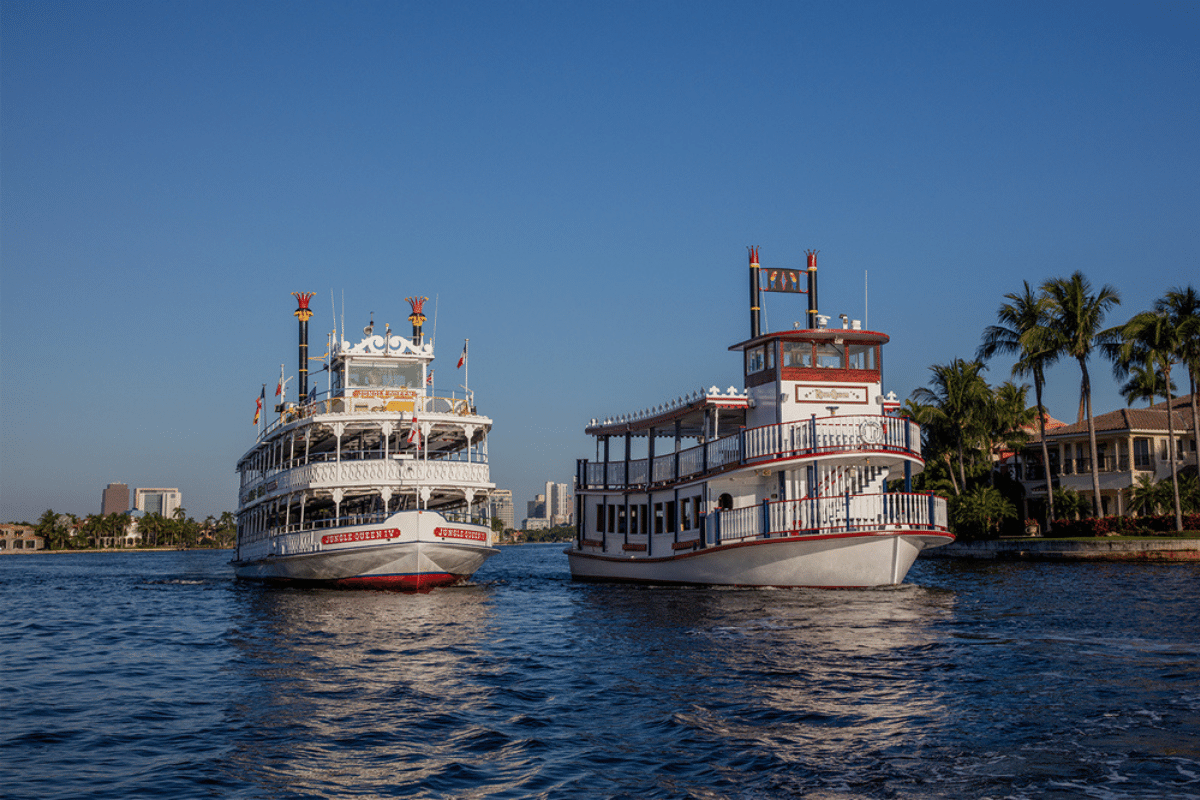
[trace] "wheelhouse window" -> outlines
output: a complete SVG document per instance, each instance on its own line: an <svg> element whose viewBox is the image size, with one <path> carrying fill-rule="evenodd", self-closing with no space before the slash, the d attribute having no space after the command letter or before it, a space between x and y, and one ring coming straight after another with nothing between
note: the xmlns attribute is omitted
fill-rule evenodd
<svg viewBox="0 0 1200 800"><path fill-rule="evenodd" d="M815 346L816 360L816 364L818 368L845 369L845 350L843 346L834 344L820 343Z"/></svg>
<svg viewBox="0 0 1200 800"><path fill-rule="evenodd" d="M798 342L784 341L782 345L782 363L784 367L812 367L813 347L810 342Z"/></svg>
<svg viewBox="0 0 1200 800"><path fill-rule="evenodd" d="M745 351L745 362L746 374L748 375L760 372L766 369L766 346L759 346L750 348Z"/></svg>
<svg viewBox="0 0 1200 800"><path fill-rule="evenodd" d="M347 382L350 387L375 389L392 388L422 388L421 364L385 364L366 362L352 362L347 369Z"/></svg>
<svg viewBox="0 0 1200 800"><path fill-rule="evenodd" d="M849 365L849 369L866 370L877 370L877 345L855 345L851 344L848 349Z"/></svg>

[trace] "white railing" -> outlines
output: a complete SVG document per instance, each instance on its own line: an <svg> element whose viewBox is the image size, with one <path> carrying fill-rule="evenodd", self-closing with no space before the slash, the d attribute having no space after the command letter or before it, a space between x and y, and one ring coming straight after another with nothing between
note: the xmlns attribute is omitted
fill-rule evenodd
<svg viewBox="0 0 1200 800"><path fill-rule="evenodd" d="M373 460L312 463L279 472L264 481L249 484L242 492L242 503L262 486L262 497L277 497L304 489L318 488L431 485L445 487L457 486L483 488L489 485L489 469L487 464L437 460L431 461L412 459L377 459Z"/></svg>
<svg viewBox="0 0 1200 800"><path fill-rule="evenodd" d="M752 465L776 460L838 455L887 453L920 458L920 426L905 418L880 415L849 415L770 425L749 429L678 452L654 457L652 469L647 470L646 459L631 461L628 482L625 476L625 461L595 462L584 461L579 477L583 488L603 489L640 488L650 483L660 484L694 477L735 464Z"/></svg>
<svg viewBox="0 0 1200 800"><path fill-rule="evenodd" d="M807 535L837 533L880 532L902 529L948 531L947 500L936 495L908 493L884 493L878 494L835 496L771 502L754 506L716 512L705 517L705 538L710 545L777 535Z"/></svg>

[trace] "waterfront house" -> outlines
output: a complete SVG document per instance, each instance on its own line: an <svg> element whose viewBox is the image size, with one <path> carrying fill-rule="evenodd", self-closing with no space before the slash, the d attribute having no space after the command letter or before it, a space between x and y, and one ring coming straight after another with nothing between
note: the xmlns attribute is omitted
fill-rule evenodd
<svg viewBox="0 0 1200 800"><path fill-rule="evenodd" d="M39 551L45 549L45 543L43 537L36 535L33 527L27 525L13 524L0 524L0 553L29 552Z"/></svg>
<svg viewBox="0 0 1200 800"><path fill-rule="evenodd" d="M1148 476L1155 482L1170 478L1168 439L1167 402L1145 408L1125 408L1097 415L1093 418L1096 432L1102 512L1106 515L1128 515L1131 504L1130 491L1142 475ZM1083 419L1075 423L1048 429L1046 433L1053 486L1080 492L1090 500L1092 495L1091 460L1087 421ZM1045 503L1045 481L1042 469L1040 439L1036 433L1013 462L1010 473L1023 484L1028 502L1038 505ZM1189 395L1171 400L1177 467L1181 473L1197 470L1197 446L1194 435Z"/></svg>

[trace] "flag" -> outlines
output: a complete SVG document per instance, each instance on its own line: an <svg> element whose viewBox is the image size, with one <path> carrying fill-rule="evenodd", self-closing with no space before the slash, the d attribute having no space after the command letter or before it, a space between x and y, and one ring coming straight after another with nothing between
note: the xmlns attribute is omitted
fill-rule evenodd
<svg viewBox="0 0 1200 800"><path fill-rule="evenodd" d="M256 399L256 410L254 416L254 424L258 424L263 403L265 396L265 384L264 384L259 398Z"/></svg>
<svg viewBox="0 0 1200 800"><path fill-rule="evenodd" d="M421 438L420 431L416 414L414 413L413 415L409 433L407 440L410 444L414 444L419 449L421 445Z"/></svg>
<svg viewBox="0 0 1200 800"><path fill-rule="evenodd" d="M459 360L458 359L457 368L462 368L466 362L467 358L467 343L465 340L463 350Z"/></svg>
<svg viewBox="0 0 1200 800"><path fill-rule="evenodd" d="M425 384L432 387L433 383L434 371L432 369L428 372Z"/></svg>
<svg viewBox="0 0 1200 800"><path fill-rule="evenodd" d="M281 395L282 387L282 383L281 381L278 385L277 383L277 388L275 393L276 397Z"/></svg>

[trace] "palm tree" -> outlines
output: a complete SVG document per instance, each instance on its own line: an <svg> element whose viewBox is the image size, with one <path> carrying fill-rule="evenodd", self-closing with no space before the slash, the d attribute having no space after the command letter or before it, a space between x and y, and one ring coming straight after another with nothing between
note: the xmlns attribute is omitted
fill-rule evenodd
<svg viewBox="0 0 1200 800"><path fill-rule="evenodd" d="M992 405L991 389L979 373L986 367L979 361L968 362L958 357L948 364L930 366L933 377L930 382L932 388L921 387L912 392L912 398L921 406L919 423L944 427L956 450L960 482L955 482L955 493L959 495L966 485L966 445L982 441L986 435L987 424Z"/></svg>
<svg viewBox="0 0 1200 800"><path fill-rule="evenodd" d="M1119 348L1120 360L1126 362L1135 359L1144 359L1146 364L1152 364L1159 370L1163 386L1170 387L1171 373L1179 358L1179 330L1167 312L1141 312L1120 328L1123 341ZM1177 448L1174 430L1174 412L1171 406L1172 393L1166 388L1167 406L1166 412L1168 427L1168 449L1173 489L1174 509L1177 531L1183 530L1178 481Z"/></svg>
<svg viewBox="0 0 1200 800"><path fill-rule="evenodd" d="M1076 271L1068 278L1050 279L1041 288L1048 302L1048 325L1030 337L1036 351L1047 350L1061 356L1076 359L1081 371L1080 398L1080 418L1086 416L1090 448L1090 461L1093 489L1092 503L1094 516L1099 517L1101 512L1098 451L1092 410L1090 380L1087 364L1093 348L1115 340L1118 335L1115 329L1101 329L1107 309L1121 302L1116 288L1106 284L1093 295L1091 284L1081 272Z"/></svg>
<svg viewBox="0 0 1200 800"><path fill-rule="evenodd" d="M1152 406L1156 398L1161 395L1166 399L1168 393L1161 388L1161 380L1153 364L1143 363L1139 365L1125 364L1118 359L1115 363L1114 371L1118 379L1127 378L1126 382L1121 386L1120 392L1130 407L1139 400L1145 400ZM1172 381L1167 388L1169 392L1175 392L1177 388Z"/></svg>
<svg viewBox="0 0 1200 800"><path fill-rule="evenodd" d="M1131 508L1145 515L1153 515L1157 513L1161 494L1152 477L1144 474L1138 477L1135 483L1131 488Z"/></svg>
<svg viewBox="0 0 1200 800"><path fill-rule="evenodd" d="M1005 294L1009 302L1001 304L997 314L998 323L985 329L982 342L977 351L977 359L987 359L998 353L1017 355L1018 359L1011 370L1015 377L1029 376L1033 378L1048 507L1045 530L1050 531L1054 512L1053 486L1045 430L1046 413L1043 402L1044 370L1059 356L1052 350L1038 346L1038 340L1047 338L1041 334L1047 323L1048 302L1044 295L1035 295L1028 281L1023 281L1023 292Z"/></svg>
<svg viewBox="0 0 1200 800"><path fill-rule="evenodd" d="M1177 287L1168 291L1164 297L1155 303L1155 310L1167 313L1178 332L1179 340L1178 356L1187 371L1193 427L1193 441L1200 444L1200 411L1198 407L1197 391L1200 386L1200 294L1190 285L1184 288Z"/></svg>

